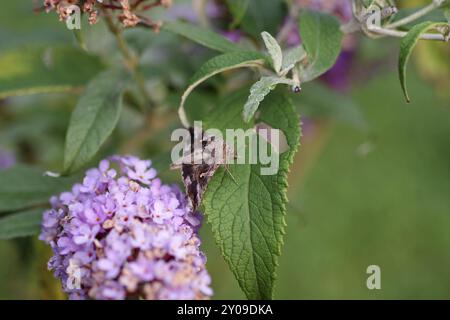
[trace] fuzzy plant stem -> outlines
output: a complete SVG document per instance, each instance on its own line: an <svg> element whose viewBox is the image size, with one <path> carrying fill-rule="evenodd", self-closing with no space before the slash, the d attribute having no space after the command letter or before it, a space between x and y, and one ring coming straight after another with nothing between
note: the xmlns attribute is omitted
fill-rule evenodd
<svg viewBox="0 0 450 320"><path fill-rule="evenodd" d="M372 26L367 29L372 33L376 33L375 34L387 36L398 37L402 38L407 35L407 32L378 27L374 26ZM420 39L427 40L448 41L448 37L444 36L443 34L435 33L425 33L420 36Z"/></svg>
<svg viewBox="0 0 450 320"><path fill-rule="evenodd" d="M132 52L129 48L122 34L121 29L116 26L113 21L110 15L105 14L105 19L109 30L114 36L119 49L124 59L126 66L132 74L140 92L143 97L145 102L145 106L141 107L144 112L149 112L148 111L153 105L152 100L145 87L145 79L138 70L139 60Z"/></svg>

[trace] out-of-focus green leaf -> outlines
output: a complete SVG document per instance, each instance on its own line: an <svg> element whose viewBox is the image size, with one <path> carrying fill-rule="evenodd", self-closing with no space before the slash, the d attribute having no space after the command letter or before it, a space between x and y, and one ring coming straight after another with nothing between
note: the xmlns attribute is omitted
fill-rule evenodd
<svg viewBox="0 0 450 320"><path fill-rule="evenodd" d="M122 106L122 94L129 77L125 71L121 70L110 70L102 73L92 80L81 97L75 109L72 114L66 138L66 144L64 158L64 172L68 173L76 171L86 164L96 153L112 132L118 122Z"/></svg>
<svg viewBox="0 0 450 320"><path fill-rule="evenodd" d="M70 47L61 47L39 48L33 47L8 50L0 54L0 98L25 94L38 93L67 91L82 86L104 67L98 58L80 50Z"/></svg>
<svg viewBox="0 0 450 320"><path fill-rule="evenodd" d="M300 135L298 116L294 110L292 104L280 93L274 92L265 99L260 108L261 112L260 120L273 128L280 129L286 136L289 150L279 156L279 171L273 175L261 175L262 164L243 164L229 165L228 172L222 168L218 170L209 183L203 201L204 212L212 228L215 238L226 261L234 274L246 296L250 299L272 299L276 268L278 264L278 258L281 253L285 224L287 176L288 168L298 147ZM240 117L240 111L245 100L245 95L241 93L231 97L216 110L219 116L212 114L212 120L206 121L209 126L220 129L231 128L240 128L244 130L250 126L244 123Z"/></svg>
<svg viewBox="0 0 450 320"><path fill-rule="evenodd" d="M312 118L318 118L325 119L347 124L359 129L366 129L368 124L367 124L363 115L361 107L350 97L337 92L316 81L306 83L302 87L302 91L300 94L290 95L296 108L302 115Z"/></svg>
<svg viewBox="0 0 450 320"><path fill-rule="evenodd" d="M55 178L44 176L44 172L36 168L25 166L16 166L7 170L0 171L0 212L4 212L28 208L35 205L39 205L47 203L50 197L70 188L75 178Z"/></svg>
<svg viewBox="0 0 450 320"><path fill-rule="evenodd" d="M287 50L286 51L283 55L282 69L282 73L285 74L295 66L295 64L301 61L306 58L307 55L305 50L304 50L303 46L298 46Z"/></svg>
<svg viewBox="0 0 450 320"><path fill-rule="evenodd" d="M448 23L450 24L450 4L449 6L444 8L443 11L445 17Z"/></svg>
<svg viewBox="0 0 450 320"><path fill-rule="evenodd" d="M22 212L16 213L0 218L0 239L9 239L28 236L35 235L39 233L42 216L44 209L32 209Z"/></svg>
<svg viewBox="0 0 450 320"><path fill-rule="evenodd" d="M408 33L402 40L400 45L400 49L398 63L398 70L399 74L400 82L406 101L410 103L410 98L407 90L406 83L406 72L407 64L411 55L412 51L414 47L418 41L421 35L431 29L435 28L439 26L443 26L447 25L446 23L424 22L413 27Z"/></svg>
<svg viewBox="0 0 450 320"><path fill-rule="evenodd" d="M217 97L216 95L210 92L206 92L199 90L200 91L195 91L190 94L189 98L186 102L186 111L189 121L192 123L197 120L201 120L207 117L214 108ZM177 95L177 103L179 99Z"/></svg>
<svg viewBox="0 0 450 320"><path fill-rule="evenodd" d="M258 67L263 65L265 61L265 56L257 52L244 52L232 52L217 56L209 60L204 64L200 68L190 81L188 87L183 94L181 98L180 109L180 114L185 114L184 107L185 102L190 93L201 83L207 79L219 73L229 70L245 67Z"/></svg>
<svg viewBox="0 0 450 320"><path fill-rule="evenodd" d="M243 117L244 121L248 123L252 119L260 104L269 93L274 90L277 84L282 84L295 85L294 81L290 79L270 76L272 77L263 77L252 86L250 90L250 94L244 106L243 111Z"/></svg>
<svg viewBox="0 0 450 320"><path fill-rule="evenodd" d="M51 45L64 43L70 46L72 37L70 31L56 18L54 14L47 14L43 11L41 14L33 13L34 3L27 0L16 0L12 1L3 1L0 16L1 25L0 30L0 50L11 48L16 48L19 46L34 44L39 45Z"/></svg>
<svg viewBox="0 0 450 320"><path fill-rule="evenodd" d="M220 35L212 31L197 26L189 23L178 21L168 22L163 25L163 29L180 35L185 37L202 45L211 49L222 52L228 52L239 51L243 50L239 46Z"/></svg>
<svg viewBox="0 0 450 320"><path fill-rule="evenodd" d="M314 11L306 10L301 12L299 19L300 34L303 42L304 47L308 55L308 65L301 71L300 76L302 82L311 81L325 72L333 66L336 61L341 49L342 32L340 30L340 25L338 20L334 16Z"/></svg>
<svg viewBox="0 0 450 320"><path fill-rule="evenodd" d="M234 28L239 25L244 17L248 7L249 3L250 0L226 0L227 5L233 17L233 20L230 27Z"/></svg>
<svg viewBox="0 0 450 320"><path fill-rule="evenodd" d="M85 51L89 51L87 49L87 46L83 35L80 29L74 29L73 32L75 39L80 48Z"/></svg>
<svg viewBox="0 0 450 320"><path fill-rule="evenodd" d="M445 13L445 9L435 9L424 15L420 17L412 22L403 25L399 28L408 30L416 25L426 21L433 22L445 22L446 20ZM401 8L395 15L390 22L393 23L404 18L409 15L413 14L413 13L422 8Z"/></svg>
<svg viewBox="0 0 450 320"><path fill-rule="evenodd" d="M240 29L253 36L255 39L258 38L262 30L265 30L271 34L276 34L279 30L280 24L281 26L286 15L286 8L284 0L272 0L268 1L256 0L250 0L246 13L240 24Z"/></svg>

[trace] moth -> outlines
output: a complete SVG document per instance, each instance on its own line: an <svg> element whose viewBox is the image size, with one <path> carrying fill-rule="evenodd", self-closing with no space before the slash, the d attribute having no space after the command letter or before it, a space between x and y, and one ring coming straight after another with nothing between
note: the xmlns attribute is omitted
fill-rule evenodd
<svg viewBox="0 0 450 320"><path fill-rule="evenodd" d="M222 139L216 136L211 136L207 135L201 130L189 127L190 141L190 146L188 145L182 157L170 165L172 170L181 169L182 178L188 198L193 209L197 210L201 202L204 193L211 178L220 166L224 165L226 169L231 160L235 158L233 149ZM235 181L233 177L230 172L231 177ZM199 142L196 145L195 141Z"/></svg>

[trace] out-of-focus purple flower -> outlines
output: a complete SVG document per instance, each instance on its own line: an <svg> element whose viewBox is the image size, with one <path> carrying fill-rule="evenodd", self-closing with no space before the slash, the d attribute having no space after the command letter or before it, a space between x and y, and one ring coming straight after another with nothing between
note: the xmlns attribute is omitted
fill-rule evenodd
<svg viewBox="0 0 450 320"><path fill-rule="evenodd" d="M226 31L222 32L223 36L232 42L234 42L236 43L240 41L243 35L241 31L239 30L232 30L230 31Z"/></svg>
<svg viewBox="0 0 450 320"><path fill-rule="evenodd" d="M10 152L2 148L0 148L0 170L5 169L7 169L11 167L16 163L16 159L14 155Z"/></svg>
<svg viewBox="0 0 450 320"><path fill-rule="evenodd" d="M350 79L347 75L353 63L354 56L355 54L354 50L349 50L343 49L341 52L334 66L324 74L321 78L324 82L332 88L339 91L343 91L347 90L350 83Z"/></svg>
<svg viewBox="0 0 450 320"><path fill-rule="evenodd" d="M283 30L287 30L286 41L286 45L289 47L293 47L299 45L301 41L299 32L298 28L298 24L296 20L289 17L287 18L286 18L282 27Z"/></svg>
<svg viewBox="0 0 450 320"><path fill-rule="evenodd" d="M213 0L211 0L206 2L206 15L211 19L215 19L223 17L226 13L227 9L225 4L221 3L223 4L217 2Z"/></svg>
<svg viewBox="0 0 450 320"><path fill-rule="evenodd" d="M352 11L351 2L347 0L296 0L297 5L301 8L310 9L328 13L333 15L340 19L344 23L349 21L352 17ZM297 21L289 17L284 21L283 29L288 30L286 38L286 44L289 46L294 46L299 45L301 41Z"/></svg>
<svg viewBox="0 0 450 320"><path fill-rule="evenodd" d="M314 120L306 116L304 116L301 118L301 122L300 124L302 129L302 133L303 139L310 140L308 139L315 135L316 128L317 126Z"/></svg>
<svg viewBox="0 0 450 320"><path fill-rule="evenodd" d="M198 21L198 17L197 13L193 9L192 5L184 4L177 4L173 6L168 10L167 14L167 18L170 20L183 19L193 23Z"/></svg>
<svg viewBox="0 0 450 320"><path fill-rule="evenodd" d="M156 171L151 167L151 163L131 156L115 156L107 160L103 160L98 167L87 171L83 183L74 185L71 192L65 192L51 199L52 208L44 213L40 239L46 241L52 248L54 255L47 265L61 281L63 289L71 299L124 299L131 298L154 299L205 299L212 295L210 284L211 280L205 268L206 259L200 249L198 230L201 220L199 214L192 211L183 193L175 186L164 185L156 177ZM110 168L111 163L117 164L118 169Z"/></svg>
<svg viewBox="0 0 450 320"><path fill-rule="evenodd" d="M171 20L180 19L184 19L190 22L194 23L199 22L200 18L198 12L192 4L175 4L167 11L167 17ZM209 0L206 2L205 13L206 17L213 19L219 19L223 17L227 13L227 9L225 5L217 2L213 0Z"/></svg>
<svg viewBox="0 0 450 320"><path fill-rule="evenodd" d="M307 8L312 10L316 10L326 12L337 16L340 20L344 22L348 22L352 17L352 6L351 1L347 0L296 0L297 5L298 5L302 8Z"/></svg>

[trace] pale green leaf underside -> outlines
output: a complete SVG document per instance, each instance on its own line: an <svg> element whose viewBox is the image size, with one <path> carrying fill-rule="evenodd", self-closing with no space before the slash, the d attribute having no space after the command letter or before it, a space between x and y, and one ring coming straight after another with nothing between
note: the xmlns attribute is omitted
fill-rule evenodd
<svg viewBox="0 0 450 320"><path fill-rule="evenodd" d="M44 209L32 209L27 211L11 214L7 216L0 218L0 239L2 240L28 236L35 235L39 233L42 216Z"/></svg>
<svg viewBox="0 0 450 320"><path fill-rule="evenodd" d="M296 63L300 62L301 61L306 58L307 55L305 50L304 50L303 46L298 46L293 48L286 51L283 56L282 71L282 73L286 73L294 67Z"/></svg>
<svg viewBox="0 0 450 320"><path fill-rule="evenodd" d="M300 33L304 47L308 55L308 64L301 72L300 77L302 82L310 81L324 73L334 65L340 52L342 36L340 29L340 25L337 19L330 15L314 11L305 10L300 14L299 21Z"/></svg>
<svg viewBox="0 0 450 320"><path fill-rule="evenodd" d="M71 116L70 122L66 137L66 142L64 158L64 172L73 172L79 169L87 163L96 153L112 132L118 122L122 106L122 93L128 78L128 74L121 70L111 70L102 73L97 76L91 81L78 102L76 107Z"/></svg>
<svg viewBox="0 0 450 320"><path fill-rule="evenodd" d="M70 188L74 181L74 178L52 178L43 175L43 170L25 166L19 165L7 170L0 171L0 196L0 212L18 210L31 207L32 206L46 204L51 196L59 193Z"/></svg>
<svg viewBox="0 0 450 320"><path fill-rule="evenodd" d="M224 71L245 67L259 67L263 65L265 61L264 57L262 54L255 52L230 52L232 53L227 53L214 57L203 64L190 81L190 84L182 95L179 110L180 118L185 126L189 125L187 121L184 109L184 105L188 96L197 86L209 78Z"/></svg>
<svg viewBox="0 0 450 320"><path fill-rule="evenodd" d="M421 35L427 31L438 26L445 25L445 23L427 22L423 22L413 27L402 40L400 45L400 49L398 63L398 70L399 74L400 82L406 101L410 103L410 98L407 90L406 83L406 70L408 62L414 47L418 41Z"/></svg>
<svg viewBox="0 0 450 320"><path fill-rule="evenodd" d="M283 59L282 51L281 48L276 40L267 32L262 32L261 35L263 39L265 45L271 58L273 67L276 73L280 73Z"/></svg>
<svg viewBox="0 0 450 320"><path fill-rule="evenodd" d="M250 94L247 101L244 106L243 111L243 118L245 122L249 122L252 118L257 110L260 104L269 93L275 88L277 84L284 84L293 85L296 83L289 79L270 76L271 77L263 77L252 86L250 90Z"/></svg>
<svg viewBox="0 0 450 320"><path fill-rule="evenodd" d="M178 34L187 38L204 46L217 51L225 53L226 52L241 51L243 50L239 46L220 35L214 32L189 23L178 21L168 22L164 23L162 28L173 33Z"/></svg>
<svg viewBox="0 0 450 320"><path fill-rule="evenodd" d="M229 173L222 168L218 170L209 183L203 201L203 208L222 253L248 299L271 299L273 295L274 282L276 277L275 273L283 241L285 224L287 176L288 170L298 146L300 134L299 119L293 108L292 104L280 93L274 92L265 99L260 108L262 121L274 128L280 128L286 136L290 149L280 156L280 169L276 175L268 176L260 176L260 166L248 164L238 165L230 165L229 169L236 182L234 182ZM242 122L239 116L242 105L245 100L245 95L241 94L233 97L219 107L221 116L208 123L209 126L221 128L226 123L226 127L245 128L249 126Z"/></svg>

